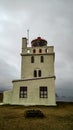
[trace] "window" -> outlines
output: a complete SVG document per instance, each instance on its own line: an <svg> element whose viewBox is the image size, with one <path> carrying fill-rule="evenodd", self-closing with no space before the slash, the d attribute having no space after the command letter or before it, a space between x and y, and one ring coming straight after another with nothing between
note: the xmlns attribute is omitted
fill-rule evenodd
<svg viewBox="0 0 73 130"><path fill-rule="evenodd" d="M41 57L41 63L45 62L44 61L44 57L42 55Z"/></svg>
<svg viewBox="0 0 73 130"><path fill-rule="evenodd" d="M37 50L33 49L33 53L36 53L36 51Z"/></svg>
<svg viewBox="0 0 73 130"><path fill-rule="evenodd" d="M41 77L41 70L39 70L38 73L38 77Z"/></svg>
<svg viewBox="0 0 73 130"><path fill-rule="evenodd" d="M48 53L48 49L45 49L45 52Z"/></svg>
<svg viewBox="0 0 73 130"><path fill-rule="evenodd" d="M38 71L34 70L34 77L37 77L37 72Z"/></svg>
<svg viewBox="0 0 73 130"><path fill-rule="evenodd" d="M34 77L41 77L41 70L34 70Z"/></svg>
<svg viewBox="0 0 73 130"><path fill-rule="evenodd" d="M20 87L20 98L27 98L27 87Z"/></svg>
<svg viewBox="0 0 73 130"><path fill-rule="evenodd" d="M31 59L31 63L34 63L34 56L32 56Z"/></svg>
<svg viewBox="0 0 73 130"><path fill-rule="evenodd" d="M45 87L40 87L40 98L48 98L48 96L47 87L43 86Z"/></svg>
<svg viewBox="0 0 73 130"><path fill-rule="evenodd" d="M47 53L47 49L45 49L46 54Z"/></svg>
<svg viewBox="0 0 73 130"><path fill-rule="evenodd" d="M42 53L42 49L39 49L39 53Z"/></svg>
<svg viewBox="0 0 73 130"><path fill-rule="evenodd" d="M29 48L27 51L28 55L30 52Z"/></svg>

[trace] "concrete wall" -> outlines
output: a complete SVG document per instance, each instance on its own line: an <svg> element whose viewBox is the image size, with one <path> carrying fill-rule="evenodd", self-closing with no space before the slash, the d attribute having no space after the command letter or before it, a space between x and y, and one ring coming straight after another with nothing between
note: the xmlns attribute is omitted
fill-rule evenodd
<svg viewBox="0 0 73 130"><path fill-rule="evenodd" d="M49 78L51 79L45 79L31 80L27 81L29 80L25 81L19 81L13 82L13 93L11 105L12 104L28 105L26 106L30 105L46 105L47 106L52 105L56 105L55 98L55 87L54 89L55 83L53 78ZM48 98L40 98L39 93L39 87L42 86L47 86L48 88ZM27 98L20 98L19 95L20 90L20 86L27 86L28 87L27 90Z"/></svg>
<svg viewBox="0 0 73 130"><path fill-rule="evenodd" d="M44 55L44 61L42 64L40 60L41 56L42 55L35 55L34 58L34 63L31 63L31 57L33 56L30 55L28 56L23 56L22 59L22 72L21 70L22 74L21 72L21 78L33 78L34 76L34 70L41 70L42 72L42 77L53 76L54 74L54 64L53 55Z"/></svg>
<svg viewBox="0 0 73 130"><path fill-rule="evenodd" d="M34 76L34 70L41 70L42 72L42 77L49 76L53 76L54 74L54 56L53 47L47 47L48 51L49 52L45 53L45 47L41 47L41 49L44 51L40 54L37 52L39 52L39 48L35 47L33 49L35 48L37 53L35 54L34 55L31 47L30 49L30 53L27 54L26 52L26 54L22 53L21 68L21 79L28 78L33 78ZM44 62L42 63L41 64L41 59L40 61L42 54L44 58ZM34 63L31 63L31 57L34 56ZM27 49L28 51L28 48Z"/></svg>
<svg viewBox="0 0 73 130"><path fill-rule="evenodd" d="M56 105L55 94L55 88L54 71L54 48L53 46L33 47L27 47L27 40L26 38L22 38L22 50L21 57L22 55L21 64L21 80L13 81L13 90L4 92L4 98L3 102L6 104L10 104L27 105L45 105L47 106L52 105ZM48 88L48 98L40 98L39 93L39 87L42 86L47 86ZM25 86L29 87L27 89L27 98L21 98L19 97L20 89L21 86ZM42 73L41 78L34 78L34 70L41 70ZM41 64L40 58L43 54L44 60L43 64L42 62ZM34 63L31 63L31 57L34 56ZM36 49L36 53L34 55L33 50L34 49ZM39 52L39 49L42 49L42 53ZM47 51L44 50L48 49L47 50ZM51 78L52 76L54 78ZM45 78L46 76L47 78ZM48 78L49 76L50 78Z"/></svg>
<svg viewBox="0 0 73 130"><path fill-rule="evenodd" d="M23 41L22 44L22 54L30 54L28 53L33 54L33 53L34 48L36 50L35 54L40 54L39 51L39 49L42 49L42 52L43 54L52 53L54 52L54 46L48 46L36 47L27 47L27 42L26 44L27 40L26 42L24 38L22 41ZM47 52L45 52L45 49L47 49Z"/></svg>
<svg viewBox="0 0 73 130"><path fill-rule="evenodd" d="M3 103L7 104L11 104L12 101L13 91L11 90L7 91L6 90L3 94Z"/></svg>

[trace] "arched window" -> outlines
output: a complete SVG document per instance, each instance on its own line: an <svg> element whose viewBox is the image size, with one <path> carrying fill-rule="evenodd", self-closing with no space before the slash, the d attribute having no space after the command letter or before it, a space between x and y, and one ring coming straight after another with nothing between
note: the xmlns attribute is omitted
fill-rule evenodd
<svg viewBox="0 0 73 130"><path fill-rule="evenodd" d="M42 53L42 49L39 49L39 53Z"/></svg>
<svg viewBox="0 0 73 130"><path fill-rule="evenodd" d="M45 49L45 52L48 53L48 49Z"/></svg>
<svg viewBox="0 0 73 130"><path fill-rule="evenodd" d="M45 49L46 54L47 53L47 49Z"/></svg>
<svg viewBox="0 0 73 130"><path fill-rule="evenodd" d="M38 77L41 77L41 70L39 70L38 73Z"/></svg>
<svg viewBox="0 0 73 130"><path fill-rule="evenodd" d="M41 62L44 62L44 58L45 57L41 56Z"/></svg>
<svg viewBox="0 0 73 130"><path fill-rule="evenodd" d="M34 70L34 77L37 77L37 72L38 71Z"/></svg>
<svg viewBox="0 0 73 130"><path fill-rule="evenodd" d="M31 63L34 63L34 56L32 56L31 59Z"/></svg>
<svg viewBox="0 0 73 130"><path fill-rule="evenodd" d="M36 51L37 50L33 49L33 53L36 53Z"/></svg>
<svg viewBox="0 0 73 130"><path fill-rule="evenodd" d="M27 51L28 55L30 52L29 48Z"/></svg>

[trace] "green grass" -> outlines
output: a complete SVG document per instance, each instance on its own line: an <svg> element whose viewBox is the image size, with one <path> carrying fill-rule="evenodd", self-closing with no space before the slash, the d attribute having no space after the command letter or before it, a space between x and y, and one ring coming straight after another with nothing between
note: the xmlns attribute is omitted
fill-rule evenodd
<svg viewBox="0 0 73 130"><path fill-rule="evenodd" d="M58 102L56 107L52 107L38 106L27 107L21 106L16 106L6 105L0 106L0 130L72 130L73 128L73 103L68 103ZM36 110L36 109L40 110L44 113L45 117L41 119L42 118L25 118L25 114L26 110L30 110L32 109Z"/></svg>

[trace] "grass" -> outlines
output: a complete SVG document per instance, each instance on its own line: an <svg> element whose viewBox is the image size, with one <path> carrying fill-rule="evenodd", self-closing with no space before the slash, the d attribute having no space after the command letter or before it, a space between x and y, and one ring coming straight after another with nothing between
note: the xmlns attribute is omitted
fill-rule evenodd
<svg viewBox="0 0 73 130"><path fill-rule="evenodd" d="M58 102L56 107L52 107L38 106L27 107L21 106L16 106L6 105L0 106L0 130L72 130L73 128L73 103L59 102ZM46 118L26 118L25 116L25 112L28 110L32 110L30 109L36 110L40 110L44 113L45 117Z"/></svg>

